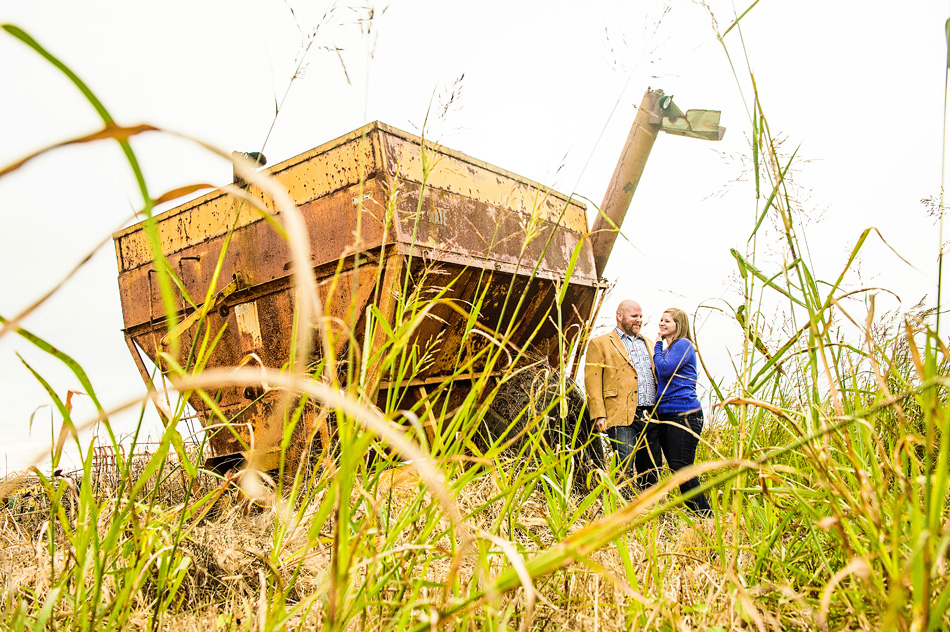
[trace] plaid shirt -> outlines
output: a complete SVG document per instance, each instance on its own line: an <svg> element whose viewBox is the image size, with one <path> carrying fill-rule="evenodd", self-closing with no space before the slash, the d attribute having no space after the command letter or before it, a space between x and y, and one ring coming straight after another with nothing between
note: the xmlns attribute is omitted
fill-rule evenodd
<svg viewBox="0 0 950 632"><path fill-rule="evenodd" d="M639 335L631 337L618 328L615 328L638 374L638 406L654 406L656 402L656 383L652 367L650 352L643 337Z"/></svg>

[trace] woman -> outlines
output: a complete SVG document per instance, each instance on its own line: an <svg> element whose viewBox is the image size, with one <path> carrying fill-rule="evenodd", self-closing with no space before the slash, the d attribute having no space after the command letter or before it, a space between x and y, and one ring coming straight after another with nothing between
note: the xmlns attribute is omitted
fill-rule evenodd
<svg viewBox="0 0 950 632"><path fill-rule="evenodd" d="M671 470L675 472L694 463L696 451L704 422L704 418L696 390L696 383L698 374L696 352L690 335L687 315L680 309L670 308L662 314L659 324L659 334L655 343L654 356L657 378L657 418L662 422L660 426L660 446ZM686 501L687 506L696 513L708 518L713 513L704 494L700 494ZM699 486L699 480L694 477L680 485L680 490L684 494Z"/></svg>

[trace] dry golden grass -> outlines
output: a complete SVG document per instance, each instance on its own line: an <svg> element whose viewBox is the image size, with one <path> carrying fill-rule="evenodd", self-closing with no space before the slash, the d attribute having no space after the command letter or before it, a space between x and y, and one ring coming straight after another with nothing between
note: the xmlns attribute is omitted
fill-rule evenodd
<svg viewBox="0 0 950 632"><path fill-rule="evenodd" d="M732 587L713 545L718 529L714 520L694 521L673 510L622 536L629 569L616 545L593 552L587 564L576 563L535 582L537 593L532 630L627 630L631 624L627 614L634 603L642 612L636 620L649 626L656 624L683 630L745 629L748 623L737 616L743 596ZM274 556L274 533L280 512L292 509L277 498L265 506L249 504L235 485L218 502L219 509L191 527L177 546L192 561L180 590L179 613L163 620L163 630L263 629L259 625L266 617L268 581L294 586L287 599L296 602L326 591L335 525L332 519L320 526L317 540L308 537L306 520L284 540L282 549ZM58 546L52 560L44 544L50 507L41 489L9 497L0 534L4 545L0 557L0 574L6 594L45 594L50 588L50 572L62 573L70 552L68 546ZM503 490L490 471L458 489L455 496L460 512L474 529L487 529L498 521L511 490ZM541 490L535 490L522 499L511 543L525 557L557 545L560 540L548 525L548 505ZM375 506L390 502L393 516L413 507L421 495L425 504L433 502L413 470L403 465L382 473L374 498ZM487 585L510 565L502 549L491 546L485 559L470 551L457 570L459 583ZM444 582L452 573L447 534L429 543L432 559L423 572L434 587ZM520 589L488 601L480 607L500 612L512 607L516 619L523 613L524 591ZM171 475L163 486L155 511L181 511L175 501L186 493L173 483L181 479ZM139 608L126 622L127 629L148 629L152 622L148 589L139 597ZM305 624L319 627L325 616L323 600L318 600L306 614L292 617L287 629ZM569 530L569 534L604 516L604 506L598 501ZM416 530L408 529L389 544L391 549L419 547ZM106 534L111 487L103 480L99 500L103 509L101 536ZM741 539L745 534L720 521L723 539ZM366 507L366 491L357 488L350 497L351 505ZM379 594L381 602L397 594L401 578L394 578L393 586ZM768 629L790 629L791 620L771 621L764 619ZM311 516L323 499L317 495L302 515ZM627 579L630 572L640 580L635 590ZM360 629L365 623L356 618L347 629ZM218 482L208 476L206 490L213 489ZM24 511L28 498L36 498L36 505Z"/></svg>

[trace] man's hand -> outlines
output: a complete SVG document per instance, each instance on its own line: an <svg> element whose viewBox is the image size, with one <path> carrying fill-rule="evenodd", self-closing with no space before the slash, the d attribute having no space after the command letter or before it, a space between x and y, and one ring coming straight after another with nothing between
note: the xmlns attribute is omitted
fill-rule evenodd
<svg viewBox="0 0 950 632"><path fill-rule="evenodd" d="M594 430L597 432L604 432L606 428L606 417L599 417L594 420Z"/></svg>

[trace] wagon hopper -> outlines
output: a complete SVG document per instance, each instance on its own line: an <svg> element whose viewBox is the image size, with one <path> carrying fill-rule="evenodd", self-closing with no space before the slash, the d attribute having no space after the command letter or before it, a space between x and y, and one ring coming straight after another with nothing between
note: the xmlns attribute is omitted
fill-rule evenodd
<svg viewBox="0 0 950 632"><path fill-rule="evenodd" d="M423 297L441 293L444 298L414 332L414 344L432 357L420 370L397 381L410 394L448 379L465 382L457 373L460 353L475 353L477 345L489 344L486 337L465 336L467 318L446 303L451 299L463 310L477 297L483 298L478 321L488 331L512 331L509 341L514 349L529 344L556 365L560 330L574 337L593 306L597 286L584 206L565 196L499 168L377 122L272 167L269 172L287 189L306 220L316 279L329 321L336 330L334 353L342 360L354 339L361 347L367 308L375 305L384 319L392 319L399 298L415 291ZM270 224L238 198L218 190L157 216L161 248L189 296L206 297L223 247L227 246L206 318L211 333L225 329L206 367L233 366L248 361L279 369L289 362L292 346L294 292L288 244ZM159 353L168 351L168 333L149 242L142 222L115 234L125 338L144 380L149 374L142 356L164 369ZM212 450L219 455L245 451L252 427L256 446L278 446L284 417L275 407L278 398L255 389L222 388L216 405L233 426L211 435ZM178 364L187 366L197 328L195 309L179 295ZM223 421L196 395L189 400L206 426ZM395 385L395 376L380 375L378 398ZM252 186L248 189L272 209L272 202ZM556 296L566 282L560 314ZM513 297L526 297L517 310Z"/></svg>

